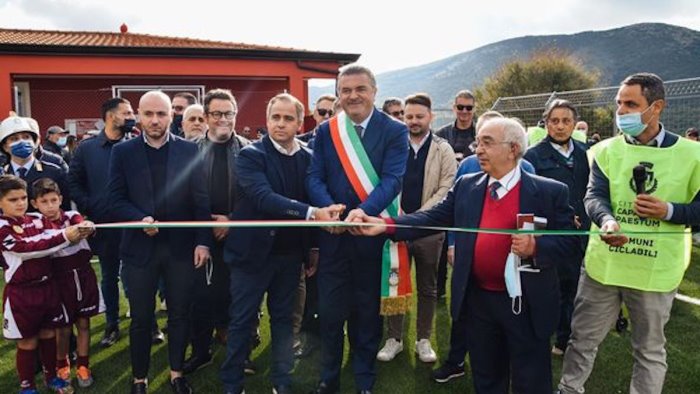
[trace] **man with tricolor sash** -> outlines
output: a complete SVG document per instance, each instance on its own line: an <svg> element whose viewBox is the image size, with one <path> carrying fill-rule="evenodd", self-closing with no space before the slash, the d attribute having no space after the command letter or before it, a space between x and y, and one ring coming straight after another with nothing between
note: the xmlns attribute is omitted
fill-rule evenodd
<svg viewBox="0 0 700 394"><path fill-rule="evenodd" d="M690 261L691 243L690 226L700 224L700 147L665 130L659 119L666 105L663 81L655 74L641 73L629 76L621 83L616 99L617 103L616 124L623 134L600 143L591 149L591 175L584 203L595 229L600 229L604 235L591 235L578 290L572 322L572 334L565 355L559 390L563 393L583 393L585 383L592 370L598 347L617 318L621 300L629 310L632 329L632 342L634 363L629 393L661 393L667 368L664 327L669 319L674 296Z"/></svg>
<svg viewBox="0 0 700 394"><path fill-rule="evenodd" d="M411 285L409 280L407 247L401 243L387 242L382 238L354 237L339 226L322 233L319 240L320 258L318 271L319 305L322 349L320 382L313 392L319 394L339 392L344 340L343 330L347 320L347 331L352 350L352 362L357 392L370 394L376 378L375 360L382 334L380 308L385 315L403 313L409 305ZM313 206L326 206L343 203L349 212L345 221L351 221L364 214L395 216L399 210L399 194L406 163L408 143L406 126L373 107L377 89L374 74L368 68L355 64L341 68L337 82L338 97L343 111L318 127L315 140L312 162L307 179L307 189Z"/></svg>

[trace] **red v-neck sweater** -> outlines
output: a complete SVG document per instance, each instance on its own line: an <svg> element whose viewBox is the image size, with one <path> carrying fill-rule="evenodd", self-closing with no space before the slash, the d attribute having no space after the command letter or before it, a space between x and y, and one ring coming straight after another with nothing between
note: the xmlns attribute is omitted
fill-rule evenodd
<svg viewBox="0 0 700 394"><path fill-rule="evenodd" d="M478 286L483 289L493 291L505 291L504 271L506 259L511 248L511 236L504 234L494 234L478 233L475 244L474 257L472 272ZM520 182L497 202L491 199L487 188L479 227L493 229L516 229L517 223L516 217L519 212L520 190Z"/></svg>

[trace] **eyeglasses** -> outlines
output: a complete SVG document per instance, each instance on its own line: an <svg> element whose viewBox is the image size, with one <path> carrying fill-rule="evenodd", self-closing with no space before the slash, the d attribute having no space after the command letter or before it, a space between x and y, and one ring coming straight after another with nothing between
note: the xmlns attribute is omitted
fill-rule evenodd
<svg viewBox="0 0 700 394"><path fill-rule="evenodd" d="M175 111L180 112L184 110L185 108L184 106L176 105L171 108Z"/></svg>
<svg viewBox="0 0 700 394"><path fill-rule="evenodd" d="M320 116L324 117L327 115L332 117L334 115L334 111L331 109L322 109L320 108L316 110Z"/></svg>
<svg viewBox="0 0 700 394"><path fill-rule="evenodd" d="M464 105L456 104L455 107L458 111L461 111L466 110L470 112L473 110L474 106L472 105Z"/></svg>
<svg viewBox="0 0 700 394"><path fill-rule="evenodd" d="M503 141L499 142L489 139L484 140L477 138L475 142L477 147L480 146L486 148L484 149L489 149L497 145L504 144L511 144L511 142L507 142Z"/></svg>
<svg viewBox="0 0 700 394"><path fill-rule="evenodd" d="M215 120L219 120L223 116L224 116L226 120L232 120L236 116L236 112L232 111L225 112L217 111L211 111L213 112L208 112L208 115L212 117Z"/></svg>
<svg viewBox="0 0 700 394"><path fill-rule="evenodd" d="M400 111L395 111L390 113L393 117L397 117L402 116L404 115L404 111L402 110Z"/></svg>
<svg viewBox="0 0 700 394"><path fill-rule="evenodd" d="M193 122L197 121L201 123L204 123L205 121L204 117L196 116L192 116L187 119L189 122Z"/></svg>

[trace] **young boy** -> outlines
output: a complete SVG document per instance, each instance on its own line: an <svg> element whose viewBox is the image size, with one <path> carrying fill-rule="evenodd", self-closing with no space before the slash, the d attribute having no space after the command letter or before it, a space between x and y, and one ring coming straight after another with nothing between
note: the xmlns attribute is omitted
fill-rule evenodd
<svg viewBox="0 0 700 394"><path fill-rule="evenodd" d="M20 381L21 394L38 393L35 387L34 376L36 361L36 350L39 349L46 384L52 391L63 394L73 393L73 387L55 375L56 351L55 328L65 325L66 319L52 279L52 263L49 256L58 251L89 236L95 229L90 223L74 225L62 230L45 229L42 221L25 214L28 206L26 184L22 179L11 175L2 175L0 179L0 249L6 284L3 293L3 334L5 338L16 340L16 365Z"/></svg>
<svg viewBox="0 0 700 394"><path fill-rule="evenodd" d="M83 388L88 387L94 382L89 366L90 317L99 313L100 300L96 276L90 264L92 253L87 241L83 239L76 243L60 250L51 256L53 268L53 276L60 299L65 307L64 311L67 315L68 326L56 328L57 342L57 375L66 382L71 382L71 369L68 358L69 341L73 323L78 328L77 345L77 365L76 372L78 385ZM39 219L43 214L44 226L50 229L63 229L83 222L83 217L76 211L64 212L61 208L63 198L58 184L50 178L41 178L32 183L32 206L40 212Z"/></svg>

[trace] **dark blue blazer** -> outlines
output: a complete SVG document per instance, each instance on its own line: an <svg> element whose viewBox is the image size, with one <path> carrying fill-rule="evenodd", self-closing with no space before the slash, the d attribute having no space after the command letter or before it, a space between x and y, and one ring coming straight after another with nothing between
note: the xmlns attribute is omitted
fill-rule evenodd
<svg viewBox="0 0 700 394"><path fill-rule="evenodd" d="M522 273L521 278L523 294L523 303L527 305L534 330L539 338L548 338L557 326L559 318L559 286L556 268L560 264L571 263L571 253L583 253L578 237L549 235L536 237L536 265L542 269L540 273ZM397 224L432 226L449 226L467 228L475 228L479 226L489 176L481 172L476 174L462 176L455 184L444 200L429 210L395 218ZM568 190L565 184L521 171L520 206L519 213L531 213L548 219L547 230L574 229L574 213L568 202ZM453 269L452 284L451 313L454 318L459 315L470 280L470 276L473 263L477 233L456 232L455 237L455 261ZM414 239L426 235L425 231L397 228L393 237L398 240Z"/></svg>
<svg viewBox="0 0 700 394"><path fill-rule="evenodd" d="M146 153L146 145L142 136L117 144L113 147L110 161L108 190L111 203L110 210L111 218L118 221L139 221L148 216L152 216L158 221L207 221L211 219L209 195L204 182L203 172L196 145L172 134L169 138L166 186L167 190L166 211L165 217L155 217L155 207L153 186ZM172 256L179 259L192 259L195 245L212 246L212 231L208 228L183 228L181 229L160 229L167 232ZM123 234L120 250L120 255L125 264L144 265L149 262L156 239L145 234L142 229L126 229Z"/></svg>
<svg viewBox="0 0 700 394"><path fill-rule="evenodd" d="M245 147L240 153L236 162L238 185L241 195L231 215L232 220L305 220L310 205L306 196L299 201L291 199L283 195L286 182L293 181L284 178L282 163L268 135L263 139ZM231 228L226 241L224 261L235 266L257 270L264 264L271 252L277 230L276 228L267 227L263 228ZM303 146L294 156L300 176L305 176L311 161L311 151ZM299 254L310 247L309 231L304 229L304 244L299 246Z"/></svg>
<svg viewBox="0 0 700 394"><path fill-rule="evenodd" d="M367 215L377 216L388 206L401 190L402 180L406 167L408 143L408 131L407 126L375 108L365 131L362 143L373 166L380 178L380 183L362 204L352 187L343 169L330 137L329 122L324 122L318 127L314 141L313 156L307 180L307 190L313 205L323 207L336 203L346 204L346 213L355 208L361 208ZM334 236L322 231L319 242L324 246L321 250L321 259L324 255L333 254L342 237ZM358 238L357 243L377 243L365 238Z"/></svg>

